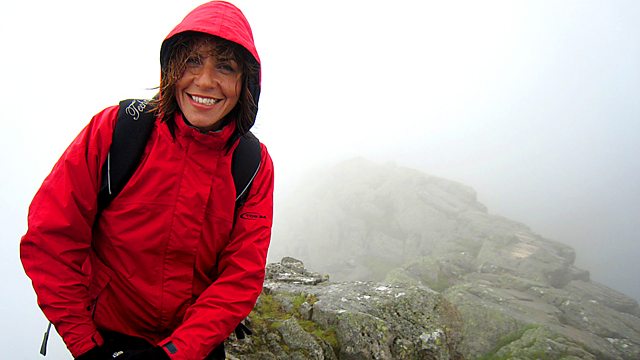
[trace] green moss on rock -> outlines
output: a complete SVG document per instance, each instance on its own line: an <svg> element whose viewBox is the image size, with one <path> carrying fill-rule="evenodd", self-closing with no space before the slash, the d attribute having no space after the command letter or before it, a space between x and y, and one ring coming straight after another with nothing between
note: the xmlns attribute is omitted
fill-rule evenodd
<svg viewBox="0 0 640 360"><path fill-rule="evenodd" d="M315 295L302 293L297 295L281 294L276 295L263 293L249 316L254 334L253 338L256 345L261 346L267 343L264 339L265 334L276 331L284 326L285 322L294 319L301 327L305 332L325 342L330 345L334 352L338 352L340 348L335 329L329 326L325 328L310 320L306 320L302 319L300 309L304 303L312 305L319 300ZM290 347L283 341L278 341L278 344L285 352L290 353ZM288 312L286 308L292 309Z"/></svg>

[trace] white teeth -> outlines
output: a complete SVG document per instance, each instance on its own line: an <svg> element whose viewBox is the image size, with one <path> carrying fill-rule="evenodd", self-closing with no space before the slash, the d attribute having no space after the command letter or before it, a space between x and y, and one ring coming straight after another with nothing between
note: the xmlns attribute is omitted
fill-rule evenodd
<svg viewBox="0 0 640 360"><path fill-rule="evenodd" d="M210 98L206 98L195 96L192 95L191 98L198 103L205 105L213 105L218 102L221 101L216 99Z"/></svg>

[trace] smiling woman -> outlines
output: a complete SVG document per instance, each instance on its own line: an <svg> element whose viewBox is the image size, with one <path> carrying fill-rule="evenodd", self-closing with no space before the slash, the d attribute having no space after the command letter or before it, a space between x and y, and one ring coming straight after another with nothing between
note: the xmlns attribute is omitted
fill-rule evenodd
<svg viewBox="0 0 640 360"><path fill-rule="evenodd" d="M174 131L173 116L177 106L189 124L203 131L219 130L231 119L235 119L239 135L243 135L252 126L256 116L259 93L259 66L255 57L244 47L218 36L191 31L187 31L168 38L164 43L161 50L162 81L161 85L163 96L158 99L155 104L163 115L163 121L167 122L171 130Z"/></svg>
<svg viewBox="0 0 640 360"><path fill-rule="evenodd" d="M198 46L197 50L187 59L186 70L176 84L176 100L180 109L188 122L202 131L219 130L223 124L221 120L237 105L240 95L242 82L241 77L242 73L239 68L238 62L232 59L226 59L219 57L213 44L206 43Z"/></svg>
<svg viewBox="0 0 640 360"><path fill-rule="evenodd" d="M21 242L20 253L24 269L32 281L40 306L77 360L103 360L116 358L130 360L211 360L224 358L224 341L252 309L262 289L267 252L271 235L273 204L273 166L268 151L249 132L256 119L260 89L260 63L249 24L241 11L231 3L213 0L196 8L165 38L160 50L161 80L159 92L150 103L152 126L139 164L120 192L104 208L98 201L101 178L111 188L112 161L122 141L120 106L112 106L98 113L66 150L34 198L29 211L28 229ZM252 182L248 185L236 181L238 164L247 163L253 158L259 159L251 170ZM256 145L253 152L241 145L249 141ZM140 136L132 131L124 136Z"/></svg>

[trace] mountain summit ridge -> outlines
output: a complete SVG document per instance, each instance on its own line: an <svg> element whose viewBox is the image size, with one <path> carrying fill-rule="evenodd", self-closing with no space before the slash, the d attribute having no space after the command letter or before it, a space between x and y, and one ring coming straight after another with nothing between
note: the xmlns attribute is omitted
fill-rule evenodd
<svg viewBox="0 0 640 360"><path fill-rule="evenodd" d="M377 164L362 158L356 158L310 175L277 213L279 220L270 252L270 259L286 256L302 259L309 268L328 274L337 282L371 281L398 286L422 286L434 290L454 307L461 317L460 340L455 349L466 358L476 358L483 354L522 354L522 345L515 340L499 347L506 337L517 335L521 342L531 344L579 358L616 359L640 359L640 309L636 300L591 280L588 271L575 266L576 251L568 245L542 237L523 224L488 212L473 189L465 185L394 164Z"/></svg>

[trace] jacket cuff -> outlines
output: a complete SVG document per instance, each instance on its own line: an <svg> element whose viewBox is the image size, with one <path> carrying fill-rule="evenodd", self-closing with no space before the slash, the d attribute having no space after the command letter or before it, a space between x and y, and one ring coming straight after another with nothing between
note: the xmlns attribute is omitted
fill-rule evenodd
<svg viewBox="0 0 640 360"><path fill-rule="evenodd" d="M104 346L104 339L98 331L96 331L90 338L83 342L78 344L72 348L70 346L69 349L74 357L84 354L96 347Z"/></svg>
<svg viewBox="0 0 640 360"><path fill-rule="evenodd" d="M176 354L178 350L176 346L173 342L171 338L166 338L165 340L161 341L158 345L166 354L169 359L173 359Z"/></svg>

